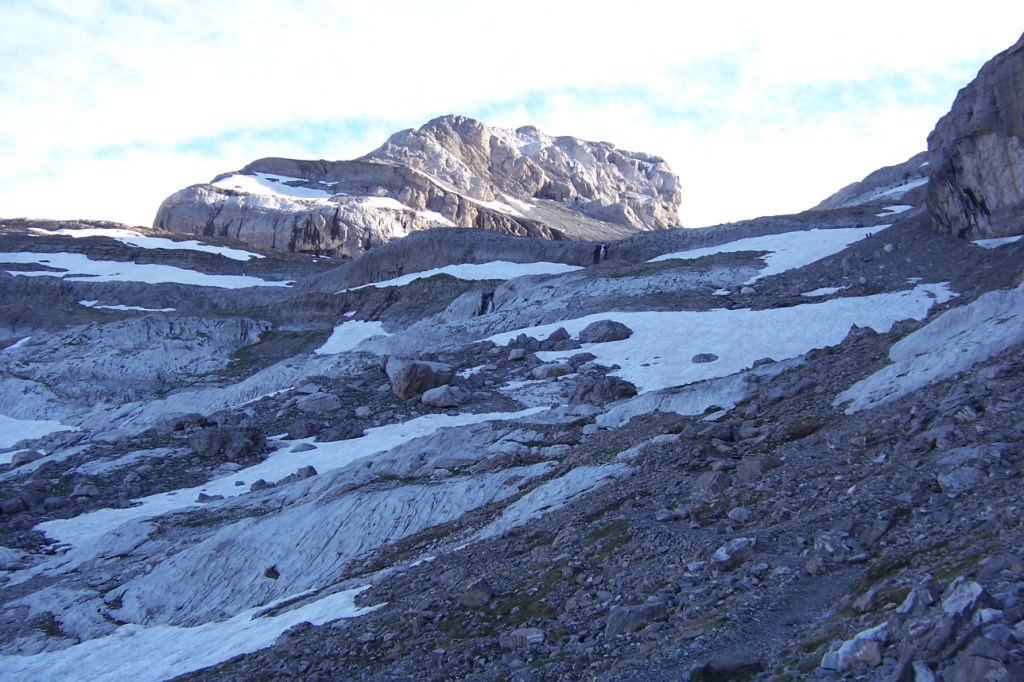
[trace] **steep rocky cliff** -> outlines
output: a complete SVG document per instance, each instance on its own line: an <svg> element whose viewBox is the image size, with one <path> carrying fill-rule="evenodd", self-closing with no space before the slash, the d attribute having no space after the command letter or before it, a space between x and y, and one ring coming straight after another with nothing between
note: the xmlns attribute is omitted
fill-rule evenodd
<svg viewBox="0 0 1024 682"><path fill-rule="evenodd" d="M940 120L928 139L931 174L928 207L939 228L946 233L969 238L1010 236L1024 233L1024 35L1014 46L990 60L980 71L976 79L960 91L950 112Z"/></svg>
<svg viewBox="0 0 1024 682"><path fill-rule="evenodd" d="M466 117L444 116L418 129L398 132L376 151L354 161L308 161L274 158L261 159L234 173L223 174L210 183L191 186L170 196L159 209L154 227L174 232L236 238L258 248L349 257L412 232L436 226L480 228L506 234L550 239L612 240L637 232L674 226L681 195L678 180L661 158L619 150L610 144L589 142L570 137L552 138L531 127L513 131L490 127Z"/></svg>

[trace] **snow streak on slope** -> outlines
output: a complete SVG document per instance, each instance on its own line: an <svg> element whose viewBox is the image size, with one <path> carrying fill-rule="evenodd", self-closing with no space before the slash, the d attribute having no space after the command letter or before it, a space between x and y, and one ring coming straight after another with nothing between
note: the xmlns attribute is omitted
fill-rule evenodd
<svg viewBox="0 0 1024 682"><path fill-rule="evenodd" d="M669 312L608 312L504 333L489 338L496 344L506 344L521 333L544 339L561 326L574 336L590 323L607 319L620 321L634 331L626 340L584 345L581 350L541 352L536 355L546 361L563 359L580 352L592 352L599 364L621 366L613 374L633 383L642 392L689 384L711 378L726 376L750 367L759 359L770 358L777 361L802 355L812 349L840 344L853 326L870 327L879 332L888 331L895 322L906 319L923 319L934 304L947 301L953 295L945 284L925 284L908 291L863 297L850 297L783 308L754 311L749 309ZM712 354L718 358L710 362L694 362L697 354Z"/></svg>
<svg viewBox="0 0 1024 682"><path fill-rule="evenodd" d="M85 228L77 229L63 228L53 231L40 228L29 228L30 233L41 235L61 235L76 238L97 237L108 237L130 246L147 249L182 250L190 250L217 254L233 260L246 261L265 257L262 255L238 249L208 245L194 240L177 241L166 238L147 236L135 231L117 228Z"/></svg>
<svg viewBox="0 0 1024 682"><path fill-rule="evenodd" d="M1022 239L1024 235L1016 235L1018 236L1004 237L1000 238L982 239L972 241L972 243L983 248L990 249L994 249L1001 246L1017 242Z"/></svg>
<svg viewBox="0 0 1024 682"><path fill-rule="evenodd" d="M331 192L299 186L292 186L285 183L294 182L302 183L309 182L305 179L258 172L252 175L244 175L238 174L225 177L212 183L215 187L238 190L246 193L267 196L305 199L324 200L335 195Z"/></svg>
<svg viewBox="0 0 1024 682"><path fill-rule="evenodd" d="M892 346L888 355L893 363L850 387L836 398L835 405L849 404L845 411L849 414L895 400L920 388L952 376L1017 344L1024 343L1024 284L1015 289L989 292L968 305L947 311L927 325L912 333Z"/></svg>
<svg viewBox="0 0 1024 682"><path fill-rule="evenodd" d="M26 276L51 276L73 281L104 282L139 282L153 284L170 283L231 289L265 286L290 286L292 282L270 281L251 276L237 275L212 275L172 266L159 264L137 264L133 262L101 261L91 259L82 254L21 252L17 253L0 253L0 263L42 265L56 270L12 271L8 269L8 274Z"/></svg>
<svg viewBox="0 0 1024 682"><path fill-rule="evenodd" d="M540 411L532 409L513 413L461 414L453 417L443 414L427 415L407 422L369 429L363 437L344 441L316 443L314 449L299 453L280 450L261 463L196 487L157 494L138 500L136 506L119 509L103 509L71 518L49 521L35 527L53 539L83 548L86 556L79 556L72 550L66 558L73 561L91 557L90 544L126 523L155 517L197 505L196 499L199 493L232 497L247 493L249 485L257 480L276 481L305 466L312 466L321 474L344 466L356 460L394 447L403 442L432 433L441 428L471 424L491 420L518 419ZM243 486L235 485L238 480L245 482Z"/></svg>
<svg viewBox="0 0 1024 682"><path fill-rule="evenodd" d="M0 414L0 448L8 448L23 440L40 438L56 431L69 430L74 428L53 420L38 420L16 419ZM0 464L8 464L13 453L0 453Z"/></svg>
<svg viewBox="0 0 1024 682"><path fill-rule="evenodd" d="M652 259L647 262L656 262L674 259L688 260L716 254L750 251L764 251L765 266L760 273L748 280L748 284L760 279L805 266L839 252L856 242L890 226L888 224L863 228L816 229L741 239L721 245L665 254Z"/></svg>
<svg viewBox="0 0 1024 682"><path fill-rule="evenodd" d="M71 680L155 682L213 665L233 657L269 646L287 629L302 622L320 624L343 618L352 618L380 607L359 608L354 605L354 598L366 588L358 588L337 593L275 616L259 616L267 607L249 609L223 622L213 622L193 627L123 625L111 635L87 641L62 650L27 656L0 657L0 677L10 680Z"/></svg>
<svg viewBox="0 0 1024 682"><path fill-rule="evenodd" d="M507 280L525 276L559 274L581 269L581 267L558 263L544 262L518 263L506 261L494 261L481 264L456 264L409 274L379 282L371 283L345 290L352 291L369 287L381 288L406 285L418 279L424 279L438 275L445 275L464 280Z"/></svg>

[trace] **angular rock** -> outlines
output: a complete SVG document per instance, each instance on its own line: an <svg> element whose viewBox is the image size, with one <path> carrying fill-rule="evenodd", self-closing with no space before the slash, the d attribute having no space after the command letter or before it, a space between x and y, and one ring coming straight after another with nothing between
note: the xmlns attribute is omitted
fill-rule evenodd
<svg viewBox="0 0 1024 682"><path fill-rule="evenodd" d="M318 392L298 398L295 403L297 408L304 412L310 413L323 414L337 411L342 408L342 403L339 397L332 393Z"/></svg>
<svg viewBox="0 0 1024 682"><path fill-rule="evenodd" d="M333 442L358 438L364 436L364 429L355 422L345 421L323 429L315 437L315 442Z"/></svg>
<svg viewBox="0 0 1024 682"><path fill-rule="evenodd" d="M43 454L35 450L21 450L16 452L11 456L10 465L12 468L16 468L43 458Z"/></svg>
<svg viewBox="0 0 1024 682"><path fill-rule="evenodd" d="M499 636L499 644L502 648L512 650L526 648L544 643L545 635L542 629L532 627L522 627L503 634Z"/></svg>
<svg viewBox="0 0 1024 682"><path fill-rule="evenodd" d="M752 538L739 537L730 541L716 550L711 558L712 566L720 570L729 571L734 569L743 563L753 555L756 539Z"/></svg>
<svg viewBox="0 0 1024 682"><path fill-rule="evenodd" d="M449 365L442 363L395 358L390 358L386 366L386 373L391 381L393 393L398 397L404 399L420 394L430 389L449 383L454 375L454 369Z"/></svg>
<svg viewBox="0 0 1024 682"><path fill-rule="evenodd" d="M493 588L486 579L482 578L477 580L467 587L465 591L460 598L460 603L469 608L480 608L486 605L495 595Z"/></svg>
<svg viewBox="0 0 1024 682"><path fill-rule="evenodd" d="M572 367L566 363L550 363L534 368L531 372L532 379L543 380L556 378L567 375L572 373Z"/></svg>
<svg viewBox="0 0 1024 682"><path fill-rule="evenodd" d="M425 391L421 397L421 402L425 405L438 408L446 408L457 407L463 404L467 398L465 392L458 388L448 385L444 385Z"/></svg>
<svg viewBox="0 0 1024 682"><path fill-rule="evenodd" d="M665 604L656 598L650 598L647 602L641 605L627 606L614 606L610 609L605 628L605 636L609 637L632 632L652 621L665 616L667 612Z"/></svg>

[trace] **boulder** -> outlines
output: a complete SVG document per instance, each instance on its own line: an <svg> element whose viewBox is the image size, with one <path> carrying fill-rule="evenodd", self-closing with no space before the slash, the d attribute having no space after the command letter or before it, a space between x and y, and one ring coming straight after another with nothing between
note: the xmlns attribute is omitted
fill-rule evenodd
<svg viewBox="0 0 1024 682"><path fill-rule="evenodd" d="M623 323L612 320L600 320L590 324L580 331L579 340L582 343L601 343L622 340L629 338L633 333L631 329Z"/></svg>
<svg viewBox="0 0 1024 682"><path fill-rule="evenodd" d="M352 439L361 437L365 434L363 428L351 421L344 421L324 429L317 434L315 440L318 442L332 442Z"/></svg>
<svg viewBox="0 0 1024 682"><path fill-rule="evenodd" d="M493 588L486 579L480 578L468 586L460 599L461 604L469 608L480 608L486 605L495 595Z"/></svg>
<svg viewBox="0 0 1024 682"><path fill-rule="evenodd" d="M551 363L535 367L531 372L532 379L543 380L552 379L572 373L572 367L566 363Z"/></svg>
<svg viewBox="0 0 1024 682"><path fill-rule="evenodd" d="M295 404L297 408L304 412L322 414L336 411L342 408L342 403L339 397L332 393L318 392L303 396L297 399Z"/></svg>
<svg viewBox="0 0 1024 682"><path fill-rule="evenodd" d="M613 606L610 610L605 629L605 636L609 637L632 632L652 621L665 616L667 612L665 604L656 598L651 597L643 605L621 606Z"/></svg>
<svg viewBox="0 0 1024 682"><path fill-rule="evenodd" d="M425 405L438 408L448 408L460 406L466 401L466 396L465 392L458 388L450 385L445 385L430 389L424 392L421 397L421 402Z"/></svg>
<svg viewBox="0 0 1024 682"><path fill-rule="evenodd" d="M386 372L391 382L393 394L403 399L418 395L430 389L449 383L454 375L454 370L449 364L396 358L390 358L386 366Z"/></svg>
<svg viewBox="0 0 1024 682"><path fill-rule="evenodd" d="M35 450L20 450L13 454L10 461L10 465L13 469L43 458L43 454Z"/></svg>

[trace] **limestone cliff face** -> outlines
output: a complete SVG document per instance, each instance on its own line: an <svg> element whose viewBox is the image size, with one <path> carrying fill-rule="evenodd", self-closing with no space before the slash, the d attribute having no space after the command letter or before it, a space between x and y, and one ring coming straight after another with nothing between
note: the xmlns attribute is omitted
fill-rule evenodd
<svg viewBox="0 0 1024 682"><path fill-rule="evenodd" d="M170 196L161 206L153 225L169 231L230 237L266 249L349 257L415 231L439 226L487 229L505 234L545 238L611 240L637 232L674 226L680 200L679 181L661 158L621 151L610 144L587 142L569 137L551 138L530 127L515 131L493 128L465 117L445 116L418 129L399 132L373 153L352 161L308 161L274 158L261 159L235 173L223 174L210 183L191 186Z"/></svg>
<svg viewBox="0 0 1024 682"><path fill-rule="evenodd" d="M928 200L929 209L942 232L968 238L1009 236L1024 233L1024 35L1014 46L996 56L981 69L976 79L960 91L949 114L940 119L928 140L931 172Z"/></svg>

